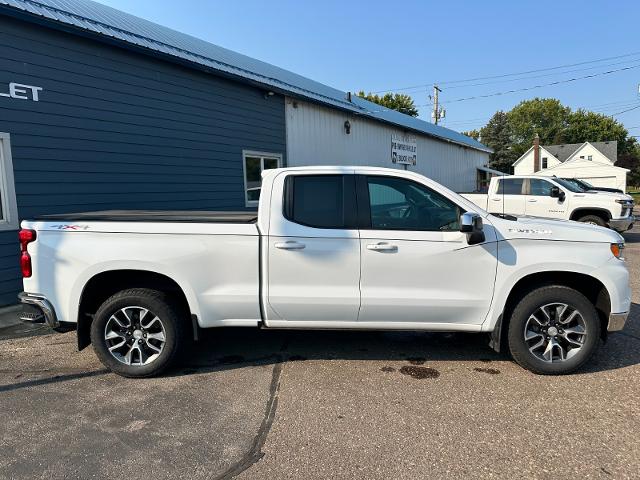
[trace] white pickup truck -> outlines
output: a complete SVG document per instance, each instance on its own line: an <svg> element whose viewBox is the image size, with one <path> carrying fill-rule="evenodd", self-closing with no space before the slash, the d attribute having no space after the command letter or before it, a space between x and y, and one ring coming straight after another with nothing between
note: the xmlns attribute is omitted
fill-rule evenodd
<svg viewBox="0 0 640 480"><path fill-rule="evenodd" d="M601 191L587 191L572 181L554 177L526 175L495 177L491 179L487 194L475 193L462 193L461 195L489 212L503 215L530 216L578 221L600 226L606 226L622 233L632 228L635 220L633 213L634 202L631 196L620 193Z"/></svg>
<svg viewBox="0 0 640 480"><path fill-rule="evenodd" d="M519 365L541 374L564 374L581 367L591 356L606 333L623 329L631 302L628 272L622 255L624 238L612 230L573 222L530 218L514 219L491 215L470 201L428 179L408 171L361 167L311 167L269 170L264 173L258 212L103 212L61 215L22 222L20 234L26 320L41 320L58 329L70 324L75 326L80 350L91 343L100 360L115 373L132 377L152 376L165 369L201 328L233 326L310 329L367 329L487 332L493 349L507 348Z"/></svg>

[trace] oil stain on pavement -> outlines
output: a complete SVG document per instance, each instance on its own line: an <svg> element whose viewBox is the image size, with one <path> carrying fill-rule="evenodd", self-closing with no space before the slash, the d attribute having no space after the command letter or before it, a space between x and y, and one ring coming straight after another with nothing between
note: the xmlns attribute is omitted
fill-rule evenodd
<svg viewBox="0 0 640 480"><path fill-rule="evenodd" d="M485 373L493 375L496 375L501 373L500 370L492 368L481 368L477 367L473 369L475 370L473 371Z"/></svg>
<svg viewBox="0 0 640 480"><path fill-rule="evenodd" d="M404 366L400 368L400 373L411 377L417 379L434 379L440 377L440 372L434 368L428 367L416 366L410 365L412 366Z"/></svg>

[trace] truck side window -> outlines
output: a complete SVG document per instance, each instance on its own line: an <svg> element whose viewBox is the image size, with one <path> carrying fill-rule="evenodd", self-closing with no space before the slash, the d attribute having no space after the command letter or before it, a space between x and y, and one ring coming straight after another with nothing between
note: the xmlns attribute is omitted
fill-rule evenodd
<svg viewBox="0 0 640 480"><path fill-rule="evenodd" d="M497 192L498 195L519 195L523 194L524 179L520 178L516 178L510 179L505 178L499 180Z"/></svg>
<svg viewBox="0 0 640 480"><path fill-rule="evenodd" d="M330 229L353 228L355 212L355 191L353 175L293 175L287 178L285 188L285 218L296 223L310 227Z"/></svg>
<svg viewBox="0 0 640 480"><path fill-rule="evenodd" d="M371 219L371 228L376 229L428 231L454 231L459 229L460 208L450 200L425 186L409 180L393 177L371 176L367 178Z"/></svg>
<svg viewBox="0 0 640 480"><path fill-rule="evenodd" d="M550 196L551 190L553 185L549 182L545 180L539 179L530 179L529 182L530 186L529 188L530 190L529 195L536 196Z"/></svg>

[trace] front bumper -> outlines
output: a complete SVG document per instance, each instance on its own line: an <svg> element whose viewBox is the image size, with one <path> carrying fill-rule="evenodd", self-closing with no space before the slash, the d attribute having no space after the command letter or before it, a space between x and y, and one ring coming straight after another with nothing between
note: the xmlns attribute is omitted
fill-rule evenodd
<svg viewBox="0 0 640 480"><path fill-rule="evenodd" d="M613 219L609 220L609 227L619 232L624 232L634 227L635 218L632 214L631 216L623 218L617 219Z"/></svg>
<svg viewBox="0 0 640 480"><path fill-rule="evenodd" d="M44 295L21 292L18 296L21 303L36 308L36 312L40 311L41 315L34 314L34 312L25 312L20 316L20 320L37 323L45 323L52 328L59 328L60 324L53 306L46 298Z"/></svg>
<svg viewBox="0 0 640 480"><path fill-rule="evenodd" d="M607 329L608 332L614 332L619 331L623 329L629 312L623 313L610 313L609 317Z"/></svg>

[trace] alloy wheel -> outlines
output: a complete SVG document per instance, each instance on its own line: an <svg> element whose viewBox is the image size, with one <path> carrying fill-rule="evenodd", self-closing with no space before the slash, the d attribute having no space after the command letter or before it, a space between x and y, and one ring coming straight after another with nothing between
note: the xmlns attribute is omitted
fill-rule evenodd
<svg viewBox="0 0 640 480"><path fill-rule="evenodd" d="M565 303L550 303L537 308L529 317L524 327L524 340L531 353L537 358L545 362L554 363L567 361L576 355L584 345L587 335L586 321L577 309Z"/></svg>
<svg viewBox="0 0 640 480"><path fill-rule="evenodd" d="M134 366L148 365L158 358L164 348L166 341L165 329L161 319L148 309L137 306L127 306L116 311L107 321L104 332L104 337L108 350L115 359L124 364Z"/></svg>

